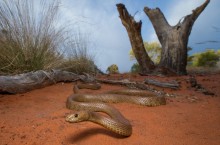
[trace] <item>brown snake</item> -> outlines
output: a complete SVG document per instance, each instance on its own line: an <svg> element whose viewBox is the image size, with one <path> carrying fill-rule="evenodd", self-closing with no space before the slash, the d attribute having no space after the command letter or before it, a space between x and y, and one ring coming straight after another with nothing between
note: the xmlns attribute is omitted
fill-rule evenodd
<svg viewBox="0 0 220 145"><path fill-rule="evenodd" d="M123 136L130 136L132 133L132 127L130 123L118 110L111 106L105 103L118 103L123 102L130 103L147 106L152 106L165 105L166 103L165 97L159 97L154 94L150 94L145 91L139 90L118 90L116 91L111 91L107 93L103 94L98 94L92 95L88 94L73 94L69 96L66 103L66 107L69 109L76 110L77 112L73 114L71 114L66 117L66 121L72 123L80 122L85 121L90 121L98 124L114 132ZM74 91L77 93L79 88L95 89L99 89L101 85L93 84L94 85L88 84L83 84L75 86ZM109 117L100 114L96 112L103 112L109 115Z"/></svg>

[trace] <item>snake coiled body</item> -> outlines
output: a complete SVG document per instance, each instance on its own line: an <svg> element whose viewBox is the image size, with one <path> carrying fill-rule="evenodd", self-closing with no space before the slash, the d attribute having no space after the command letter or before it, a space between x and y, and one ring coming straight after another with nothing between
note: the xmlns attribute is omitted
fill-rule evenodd
<svg viewBox="0 0 220 145"><path fill-rule="evenodd" d="M123 102L130 103L147 106L152 106L165 105L166 101L164 97L159 97L154 94L150 94L144 91L140 90L118 90L116 91L111 91L107 93L103 94L96 94L92 95L88 94L73 94L69 96L66 103L66 107L69 109L79 111L75 113L70 115L66 116L66 121L74 123L75 122L87 121L91 121L100 125L114 132L123 136L130 136L132 133L132 127L130 123L118 110L111 106L105 103L118 103ZM109 115L109 117L100 114L96 112L103 112ZM84 88L88 88L92 89L94 88L87 87L85 85Z"/></svg>

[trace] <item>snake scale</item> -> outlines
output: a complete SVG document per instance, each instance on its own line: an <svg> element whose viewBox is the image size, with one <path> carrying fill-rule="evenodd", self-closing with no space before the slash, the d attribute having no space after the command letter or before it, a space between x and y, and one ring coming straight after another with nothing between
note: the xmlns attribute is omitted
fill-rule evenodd
<svg viewBox="0 0 220 145"><path fill-rule="evenodd" d="M90 121L98 124L120 135L127 137L131 135L132 133L132 127L130 123L118 110L111 106L105 103L118 103L123 102L130 103L147 106L154 106L165 105L166 103L165 97L161 96L157 96L154 94L150 94L145 91L141 90L122 90L110 91L106 93L102 94L78 94L78 89L86 88L87 89L99 89L101 86L97 84L83 84L79 85L75 85L74 90L75 94L70 95L67 100L66 105L67 108L73 110L74 110L78 111L74 113L67 116L66 119L67 122L74 123L85 121ZM108 116L102 115L97 112L103 112L110 116Z"/></svg>

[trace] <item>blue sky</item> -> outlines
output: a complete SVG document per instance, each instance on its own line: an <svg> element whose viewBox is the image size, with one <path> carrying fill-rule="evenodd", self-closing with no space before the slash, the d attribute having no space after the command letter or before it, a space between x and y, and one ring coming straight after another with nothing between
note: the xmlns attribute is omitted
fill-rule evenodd
<svg viewBox="0 0 220 145"><path fill-rule="evenodd" d="M164 14L170 25L174 25L184 16L191 13L191 11L202 4L206 0L62 0L61 10L62 14L62 18L73 22L75 26L80 29L81 32L89 36L90 41L89 50L95 57L96 63L101 70L105 71L109 65L114 64L118 64L120 72L125 72L129 71L131 67L134 62L129 59L129 51L131 48L130 42L126 31L124 27L121 23L118 12L116 6L117 3L124 3L128 11L131 15L135 15L135 20L142 20L142 36L144 41L158 41L157 37L150 21L146 15L143 11L143 8L146 6L153 8L159 7ZM212 0L207 7L199 17L195 23L190 36L188 45L194 49L190 53L194 53L203 51L207 48L220 49L220 43L213 43L197 44L195 43L212 40L220 41L220 0ZM217 26L219 32L215 32L217 31L213 28Z"/></svg>

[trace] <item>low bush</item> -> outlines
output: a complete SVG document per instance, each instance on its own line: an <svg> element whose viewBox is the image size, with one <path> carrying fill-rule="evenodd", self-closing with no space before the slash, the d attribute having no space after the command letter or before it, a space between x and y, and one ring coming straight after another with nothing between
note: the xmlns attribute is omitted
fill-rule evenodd
<svg viewBox="0 0 220 145"><path fill-rule="evenodd" d="M131 69L131 73L139 73L140 71L140 67L138 63L136 63L132 65Z"/></svg>
<svg viewBox="0 0 220 145"><path fill-rule="evenodd" d="M119 70L117 65L115 64L110 65L107 69L106 72L110 74L114 74L119 73Z"/></svg>
<svg viewBox="0 0 220 145"><path fill-rule="evenodd" d="M218 54L215 50L209 49L204 52L195 54L194 53L192 60L192 65L198 67L215 67L218 61L219 61L220 55L218 55Z"/></svg>

